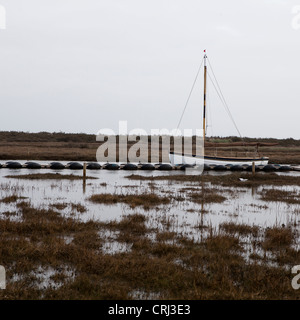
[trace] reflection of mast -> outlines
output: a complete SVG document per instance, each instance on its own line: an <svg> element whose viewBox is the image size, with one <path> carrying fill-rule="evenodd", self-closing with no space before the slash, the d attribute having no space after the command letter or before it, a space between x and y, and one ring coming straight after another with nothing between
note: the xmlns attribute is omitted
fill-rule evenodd
<svg viewBox="0 0 300 320"><path fill-rule="evenodd" d="M203 140L205 140L205 136L206 116L206 84L207 72L207 68L206 61L207 57L204 49L204 95L203 112Z"/></svg>
<svg viewBox="0 0 300 320"><path fill-rule="evenodd" d="M204 207L204 186L203 175L202 178L202 183L201 181L202 185L202 189L201 187L202 193L201 209L201 219L200 226L201 232L200 230L201 238L201 243L203 240L203 223Z"/></svg>

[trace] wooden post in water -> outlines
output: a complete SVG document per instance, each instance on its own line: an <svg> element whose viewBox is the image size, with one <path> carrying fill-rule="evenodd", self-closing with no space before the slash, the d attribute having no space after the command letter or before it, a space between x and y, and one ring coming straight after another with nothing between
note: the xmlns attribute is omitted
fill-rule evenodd
<svg viewBox="0 0 300 320"><path fill-rule="evenodd" d="M204 184L203 176L202 174L201 180L202 190L201 188L202 192L201 197L202 195L201 204L201 220L200 227L201 227L200 231L201 241L203 241L203 224L204 208L204 193L205 195Z"/></svg>
<svg viewBox="0 0 300 320"><path fill-rule="evenodd" d="M86 163L84 163L83 166L83 180L86 181Z"/></svg>
<svg viewBox="0 0 300 320"><path fill-rule="evenodd" d="M255 162L252 162L252 175L255 175Z"/></svg>
<svg viewBox="0 0 300 320"><path fill-rule="evenodd" d="M84 161L83 168L83 191L85 194L86 180L86 164Z"/></svg>

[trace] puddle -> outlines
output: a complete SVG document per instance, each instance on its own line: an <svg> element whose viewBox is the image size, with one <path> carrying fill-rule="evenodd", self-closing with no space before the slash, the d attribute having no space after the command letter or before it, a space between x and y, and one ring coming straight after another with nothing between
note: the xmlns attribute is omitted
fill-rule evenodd
<svg viewBox="0 0 300 320"><path fill-rule="evenodd" d="M48 288L57 289L64 284L63 278L70 280L75 278L75 270L68 267L60 267L59 269L55 269L51 267L46 267L38 266L36 269L31 271L27 276L33 279L32 286L33 286L40 290ZM14 274L10 280L13 283L24 279L24 275Z"/></svg>

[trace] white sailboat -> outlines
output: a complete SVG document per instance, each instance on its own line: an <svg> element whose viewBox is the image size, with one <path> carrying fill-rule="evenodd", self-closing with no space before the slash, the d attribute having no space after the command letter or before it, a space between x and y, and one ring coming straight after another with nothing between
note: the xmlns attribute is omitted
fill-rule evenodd
<svg viewBox="0 0 300 320"><path fill-rule="evenodd" d="M222 165L226 166L231 165L240 165L238 166L247 165L253 165L253 163L256 165L267 165L269 161L269 157L261 157L257 155L253 157L240 157L209 155L186 154L170 151L169 156L170 161L173 166L186 164L193 165ZM271 146L277 144L269 143L244 142L234 143L215 143L207 142L205 138L206 132L206 98L207 76L207 56L204 50L204 89L203 112L203 130L204 150L211 148L224 147L251 146L255 146L258 154L258 146Z"/></svg>

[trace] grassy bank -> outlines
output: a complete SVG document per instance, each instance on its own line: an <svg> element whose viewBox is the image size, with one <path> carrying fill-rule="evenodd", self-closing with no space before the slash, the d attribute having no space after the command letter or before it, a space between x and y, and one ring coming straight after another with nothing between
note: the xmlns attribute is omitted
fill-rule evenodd
<svg viewBox="0 0 300 320"><path fill-rule="evenodd" d="M202 182L225 187L235 187L248 188L261 186L266 185L280 186L285 185L291 185L300 186L300 176L278 175L275 173L257 173L253 176L252 173L238 173L234 172L227 175L210 175L206 174L198 175L168 175L150 176L146 176L135 174L133 174L126 177L131 180L152 181L171 181L179 183L191 182L197 185L201 186Z"/></svg>
<svg viewBox="0 0 300 320"><path fill-rule="evenodd" d="M38 133L16 132L0 132L0 160L28 160L32 159L36 160L79 161L96 161L96 151L103 142L96 142L96 135L80 133L76 134L66 133L54 133L42 132ZM268 138L262 139L246 138L243 139L244 142L261 142L276 143L279 145L267 147L260 147L259 154L270 157L270 162L275 163L296 164L300 164L300 140L288 139L278 139ZM207 150L210 154L237 156L235 155L253 155L255 148L243 147L234 148L228 147L220 147ZM206 141L215 142L240 142L242 139L235 137L208 137ZM119 155L119 150L124 153L125 147L118 144L118 137L116 137L117 158ZM161 151L152 162L158 162L163 155ZM129 149L135 142L128 142ZM145 157L142 161L150 161L149 157ZM152 150L148 144L149 156ZM149 144L152 137L148 137ZM171 149L173 145L171 139Z"/></svg>

